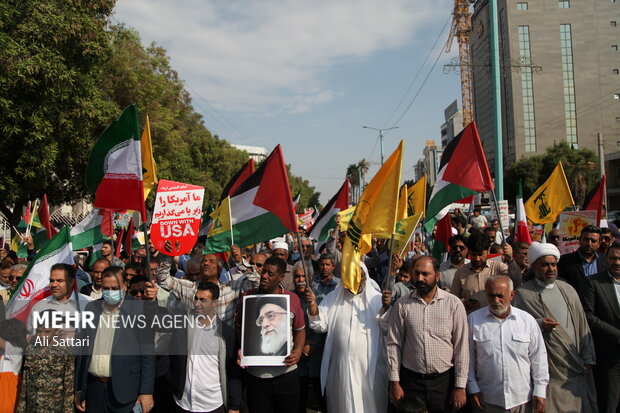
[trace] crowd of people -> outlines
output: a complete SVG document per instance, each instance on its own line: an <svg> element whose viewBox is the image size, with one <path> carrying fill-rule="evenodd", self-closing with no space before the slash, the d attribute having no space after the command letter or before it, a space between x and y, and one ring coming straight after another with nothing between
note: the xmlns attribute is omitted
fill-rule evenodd
<svg viewBox="0 0 620 413"><path fill-rule="evenodd" d="M499 222L489 221L477 210L468 220L457 209L452 216L453 230L448 257L442 262L429 254L434 239L417 234L407 255L391 254L388 241L373 239L373 249L360 262L362 278L358 291L350 292L341 281L342 247L346 234L334 228L325 244L306 237L294 238L291 234L247 248L232 246L227 257L217 254L203 254L204 243L199 241L190 254L172 257L145 245L116 257L112 243L105 242L103 256L87 266L83 255L76 254L76 265L54 264L49 271L49 297L35 303L26 322L4 318L4 308L27 267L10 252L0 249L0 394L0 412L189 412L305 412L309 406L324 413L441 412L620 412L620 241L617 229L584 226L576 252L560 255L558 230L549 231L544 242L513 242L499 231ZM283 360L275 365L245 365L241 341L248 323L259 330L259 352ZM197 323L189 327L114 325L115 318L122 316L151 320L179 314L187 315ZM286 296L287 305L258 300L256 318L244 318L249 297ZM70 324L71 313L89 314L94 323ZM60 327L36 322L43 318L61 320Z"/></svg>

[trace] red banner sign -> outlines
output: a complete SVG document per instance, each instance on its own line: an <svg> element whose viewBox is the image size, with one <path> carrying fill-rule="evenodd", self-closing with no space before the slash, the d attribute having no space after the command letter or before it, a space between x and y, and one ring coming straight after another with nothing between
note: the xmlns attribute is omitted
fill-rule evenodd
<svg viewBox="0 0 620 413"><path fill-rule="evenodd" d="M204 187L160 179L158 186L150 234L153 244L157 250L167 255L179 256L190 252L196 242L200 228L204 193Z"/></svg>

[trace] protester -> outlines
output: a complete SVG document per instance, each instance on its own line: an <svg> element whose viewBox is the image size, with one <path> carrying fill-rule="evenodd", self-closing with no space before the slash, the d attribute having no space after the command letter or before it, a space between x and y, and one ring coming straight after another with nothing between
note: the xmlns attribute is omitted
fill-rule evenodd
<svg viewBox="0 0 620 413"><path fill-rule="evenodd" d="M441 277L439 287L450 293L456 271L463 265L468 263L471 261L467 258L468 254L468 250L464 239L462 235L454 235L449 240L449 259L441 264L440 267Z"/></svg>
<svg viewBox="0 0 620 413"><path fill-rule="evenodd" d="M116 266L125 267L125 263L114 255L114 249L112 245L112 241L108 240L103 240L101 252L103 257L107 259L110 263L110 265Z"/></svg>
<svg viewBox="0 0 620 413"><path fill-rule="evenodd" d="M247 387L247 399L250 413L286 413L299 406L299 376L297 370L297 364L301 356L306 340L304 316L300 301L297 295L280 285L284 279L287 266L286 261L274 256L265 261L258 288L248 291L243 295L280 294L285 294L289 296L290 302L290 313L287 318L290 322L290 331L293 341L293 347L290 354L285 358L283 366L251 366L246 368L245 382ZM237 306L236 329L236 337L240 340L242 316L244 309L244 300L240 299Z"/></svg>
<svg viewBox="0 0 620 413"><path fill-rule="evenodd" d="M168 375L168 382L174 394L174 399L181 413L192 412L211 412L215 413L238 412L241 404L241 385L239 368L236 364L234 330L219 319L214 311L219 295L219 287L210 281L198 282L192 312L197 323L187 329L177 329L173 331L170 368Z"/></svg>
<svg viewBox="0 0 620 413"><path fill-rule="evenodd" d="M448 412L462 408L466 401L466 388L469 358L467 321L465 309L462 303L457 297L438 288L440 276L438 262L432 257L425 256L416 260L413 272L413 282L416 288L408 297L403 297L390 309L387 348L391 402L397 406L406 397L417 394L422 400L430 413Z"/></svg>
<svg viewBox="0 0 620 413"><path fill-rule="evenodd" d="M75 404L78 410L93 413L122 412L131 411L134 405L139 403L143 412L148 413L153 407L153 394L156 369L154 347L152 337L145 328L132 328L128 323L116 323L112 321L122 316L137 319L140 315L144 316L142 308L133 297L125 295L126 286L123 282L123 268L116 266L112 266L103 271L102 278L103 299L89 303L85 310L94 314L94 328L88 326L81 331L81 339L90 338L89 343L77 359L75 381Z"/></svg>
<svg viewBox="0 0 620 413"><path fill-rule="evenodd" d="M12 265L9 277L9 281L11 282L11 289L15 289L20 281L24 273L27 268L27 265L23 264L17 264L13 266Z"/></svg>
<svg viewBox="0 0 620 413"><path fill-rule="evenodd" d="M597 253L601 255L605 255L607 250L612 243L615 242L615 238L614 233L612 229L607 227L601 227L601 233L599 247Z"/></svg>
<svg viewBox="0 0 620 413"><path fill-rule="evenodd" d="M419 256L417 256L408 263L404 262L402 258L396 254L392 258L392 264L390 270L390 276L385 278L382 287L383 296L389 295L390 299L388 303L390 305L396 301L401 297L409 295L414 288L411 282L411 270L415 261Z"/></svg>
<svg viewBox="0 0 620 413"><path fill-rule="evenodd" d="M474 412L500 412L523 413L531 411L541 413L545 411L546 399L546 388L549 381L549 376L545 346L541 331L533 317L526 312L510 306L515 295L512 280L505 276L494 276L486 280L485 285L488 307L473 312L468 316L469 332L469 349L470 353L467 389L472 401Z"/></svg>
<svg viewBox="0 0 620 413"><path fill-rule="evenodd" d="M481 230L486 227L487 227L488 223L488 222L485 216L481 214L481 206L476 206L478 207L474 207L474 211L473 215L469 217L469 223L472 227L476 229Z"/></svg>
<svg viewBox="0 0 620 413"><path fill-rule="evenodd" d="M11 282L9 278L11 270L14 264L7 261L0 261L0 297L6 304L9 300L11 291Z"/></svg>
<svg viewBox="0 0 620 413"><path fill-rule="evenodd" d="M281 283L286 289L290 291L294 291L294 285L292 273L292 265L288 264L289 254L289 244L281 240L276 240L273 244L272 252L273 256L281 259L288 263L286 269L285 276Z"/></svg>
<svg viewBox="0 0 620 413"><path fill-rule="evenodd" d="M325 253L320 256L318 261L319 267L318 276L312 282L312 288L317 297L317 302L320 303L324 297L337 288L340 283L340 279L334 277L335 261L334 257L331 254Z"/></svg>
<svg viewBox="0 0 620 413"><path fill-rule="evenodd" d="M579 248L574 252L562 255L557 265L558 276L564 280L581 294L586 287L585 282L587 278L605 270L605 257L597 252L600 242L601 232L600 228L591 225L587 225L582 230L579 239Z"/></svg>
<svg viewBox="0 0 620 413"><path fill-rule="evenodd" d="M521 275L524 276L528 273L529 269L527 258L527 252L529 248L530 244L526 242L518 242L513 245L514 262L519 268Z"/></svg>
<svg viewBox="0 0 620 413"><path fill-rule="evenodd" d="M368 253L364 262L369 270L369 275L377 284L381 285L389 272L390 251L387 247L387 239L377 238L372 240L374 245L370 252Z"/></svg>
<svg viewBox="0 0 620 413"><path fill-rule="evenodd" d="M41 325L37 327L36 332L27 348L23 363L22 380L16 413L42 412L59 413L73 412L73 396L75 365L74 348L66 345L59 345L58 337L62 337L62 329ZM64 322L64 313L55 315L62 325ZM54 310L47 310L44 312L54 313Z"/></svg>
<svg viewBox="0 0 620 413"><path fill-rule="evenodd" d="M314 280L316 276L319 272L319 261L320 260L316 259L313 242L310 238L306 237L302 237L301 240L302 255L306 267L307 275L309 279ZM335 268L335 259L332 259L333 263Z"/></svg>
<svg viewBox="0 0 620 413"><path fill-rule="evenodd" d="M606 264L607 270L590 277L583 295L583 304L587 319L593 336L597 363L594 370L599 413L614 413L620 411L620 274L620 243L614 243L607 249Z"/></svg>
<svg viewBox="0 0 620 413"><path fill-rule="evenodd" d="M559 229L555 228L548 232L546 239L547 242L550 243L559 248L560 246L560 236Z"/></svg>
<svg viewBox="0 0 620 413"><path fill-rule="evenodd" d="M513 302L514 306L527 312L535 318L542 330L547 350L550 378L547 394L546 412L550 413L575 411L586 412L596 412L596 392L592 375L592 367L595 363L595 352L592 337L581 302L575 290L568 284L558 279L557 263L560 256L558 249L553 244L533 242L528 251L528 260L534 273L535 279L526 282L517 290L517 294Z"/></svg>
<svg viewBox="0 0 620 413"><path fill-rule="evenodd" d="M306 299L311 330L320 333L328 332L321 365L321 388L326 394L328 412L378 412L385 411L387 406L387 386L385 350L381 328L378 319L386 310L381 301L381 294L371 287L366 267L362 266L360 287L355 295L341 285L325 297L319 306L314 293L307 289Z"/></svg>
<svg viewBox="0 0 620 413"><path fill-rule="evenodd" d="M23 355L27 345L27 332L23 322L17 319L12 319L4 320L4 317L0 321L0 413L14 413L17 404L20 375L20 371L22 367Z"/></svg>
<svg viewBox="0 0 620 413"><path fill-rule="evenodd" d="M470 263L462 265L455 273L451 289L451 293L455 295L462 300L468 313L470 313L487 305L486 296L484 289L484 284L487 279L495 275L505 275L510 276L515 286L521 285L521 275L517 265L513 262L508 265L502 261L488 259L489 251L489 239L483 234L479 232L475 232L468 238L467 243L470 259ZM511 249L509 245L505 245L504 256L511 256Z"/></svg>
<svg viewBox="0 0 620 413"><path fill-rule="evenodd" d="M111 266L109 259L104 257L96 260L93 265L90 273L92 281L92 283L84 286L80 291L83 294L88 296L93 299L98 299L102 297L101 283L102 275L103 271L107 268Z"/></svg>

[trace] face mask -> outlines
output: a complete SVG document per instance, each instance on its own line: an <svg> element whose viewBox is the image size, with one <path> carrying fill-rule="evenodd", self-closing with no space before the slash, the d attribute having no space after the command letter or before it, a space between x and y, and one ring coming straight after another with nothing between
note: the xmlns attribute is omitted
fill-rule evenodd
<svg viewBox="0 0 620 413"><path fill-rule="evenodd" d="M108 305L116 305L121 301L122 297L122 290L104 290L103 293L103 298Z"/></svg>
<svg viewBox="0 0 620 413"><path fill-rule="evenodd" d="M300 258L300 254L298 253L291 253L291 260L294 261L298 260Z"/></svg>

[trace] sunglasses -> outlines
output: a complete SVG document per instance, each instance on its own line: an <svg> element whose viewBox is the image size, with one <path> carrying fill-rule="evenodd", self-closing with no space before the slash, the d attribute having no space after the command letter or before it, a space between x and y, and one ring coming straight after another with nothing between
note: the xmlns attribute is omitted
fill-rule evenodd
<svg viewBox="0 0 620 413"><path fill-rule="evenodd" d="M612 238L610 237L602 237L603 242L604 241L607 241L608 242L612 240Z"/></svg>
<svg viewBox="0 0 620 413"><path fill-rule="evenodd" d="M139 294L143 296L144 296L145 292L145 288L141 288L139 289L133 289L129 291L130 295L135 297L136 296Z"/></svg>
<svg viewBox="0 0 620 413"><path fill-rule="evenodd" d="M250 265L255 266L258 268L264 267L263 266L264 264L263 263L253 262L249 262Z"/></svg>

